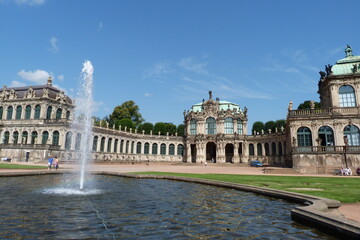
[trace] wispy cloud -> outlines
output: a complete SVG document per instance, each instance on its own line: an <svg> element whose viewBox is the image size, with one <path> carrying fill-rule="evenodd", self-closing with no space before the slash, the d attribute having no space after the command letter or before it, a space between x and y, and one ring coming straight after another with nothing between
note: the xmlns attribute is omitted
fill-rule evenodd
<svg viewBox="0 0 360 240"><path fill-rule="evenodd" d="M190 58L185 58L180 60L178 64L181 67L189 71L192 71L196 73L204 74L208 74L208 70L206 68L208 64L207 62L201 62L196 60L196 59L189 57Z"/></svg>
<svg viewBox="0 0 360 240"><path fill-rule="evenodd" d="M58 39L55 37L51 37L50 42L51 48L49 49L50 51L55 53L58 52L59 49L57 43L58 45Z"/></svg>
<svg viewBox="0 0 360 240"><path fill-rule="evenodd" d="M45 3L45 0L15 0L16 4L21 5L28 5L30 6L41 5Z"/></svg>
<svg viewBox="0 0 360 240"><path fill-rule="evenodd" d="M64 75L60 75L58 77L57 75L57 79L60 81L63 81L64 79Z"/></svg>
<svg viewBox="0 0 360 240"><path fill-rule="evenodd" d="M171 72L170 65L168 62L162 62L154 64L152 67L151 67L145 70L145 74L144 74L143 78L154 78L152 77L158 78L156 77L161 77Z"/></svg>
<svg viewBox="0 0 360 240"><path fill-rule="evenodd" d="M153 95L150 93L146 93L148 92L144 93L144 96L147 97L151 97Z"/></svg>
<svg viewBox="0 0 360 240"><path fill-rule="evenodd" d="M42 70L28 71L22 70L17 73L22 79L23 79L40 85L45 84L47 80L50 75L47 71Z"/></svg>
<svg viewBox="0 0 360 240"><path fill-rule="evenodd" d="M9 87L11 88L14 87L22 87L27 85L27 84L22 82L16 81L12 81Z"/></svg>

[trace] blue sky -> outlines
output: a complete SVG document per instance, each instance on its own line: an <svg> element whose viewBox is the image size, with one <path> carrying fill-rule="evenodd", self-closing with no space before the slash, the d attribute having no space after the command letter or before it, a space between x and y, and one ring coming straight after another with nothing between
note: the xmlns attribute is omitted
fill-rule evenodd
<svg viewBox="0 0 360 240"><path fill-rule="evenodd" d="M201 102L203 98L208 99L208 91L212 89L214 97L233 102L248 108L249 129L253 122L285 119L289 101L293 100L295 108L305 100L320 101L317 92L318 73L328 63L332 64L345 56L344 51L346 44L351 44L354 55L360 55L360 33L358 29L360 18L358 1L325 1L319 0L289 1L193 0L53 0L0 0L0 82L9 87L44 84L49 75L53 76L55 85L72 97L76 96L82 64L85 60L90 60L94 67L94 87L95 115L101 118L111 113L114 107L128 100L133 100L140 106L140 111L147 122L171 122L177 125L183 122L183 111L191 108L192 104Z"/></svg>

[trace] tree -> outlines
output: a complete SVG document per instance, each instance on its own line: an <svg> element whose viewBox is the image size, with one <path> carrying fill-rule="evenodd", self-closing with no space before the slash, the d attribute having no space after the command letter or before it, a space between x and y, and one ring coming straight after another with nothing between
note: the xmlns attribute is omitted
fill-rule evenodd
<svg viewBox="0 0 360 240"><path fill-rule="evenodd" d="M125 119L129 119L137 125L144 121L141 114L140 114L138 105L136 105L134 101L130 100L129 100L114 108L113 113L109 115L110 123L114 123L118 120Z"/></svg>
<svg viewBox="0 0 360 240"><path fill-rule="evenodd" d="M265 123L264 128L265 133L269 133L269 129L272 131L270 132L275 132L275 122L273 121L269 121Z"/></svg>
<svg viewBox="0 0 360 240"><path fill-rule="evenodd" d="M158 134L159 131L161 135L165 135L166 133L166 127L165 123L161 122L157 122L156 124L155 122L154 129L154 133L152 134Z"/></svg>
<svg viewBox="0 0 360 240"><path fill-rule="evenodd" d="M117 120L115 121L115 125L116 127L121 126L121 129L124 130L126 126L128 132L129 131L131 130L129 129L135 130L135 123L131 121L133 120L127 119L123 118L125 119Z"/></svg>
<svg viewBox="0 0 360 240"><path fill-rule="evenodd" d="M282 126L285 130L286 120L282 119L279 120L275 121L275 127L279 130L277 131L281 131Z"/></svg>
<svg viewBox="0 0 360 240"><path fill-rule="evenodd" d="M154 125L152 123L146 122L143 124L139 124L138 127L138 132L141 133L142 133L143 129L144 131L145 134L150 134L151 130L152 132L154 128Z"/></svg>
<svg viewBox="0 0 360 240"><path fill-rule="evenodd" d="M176 125L175 125L172 123L165 123L165 132L166 130L165 134L168 133L170 134L168 135L175 135L177 129Z"/></svg>
<svg viewBox="0 0 360 240"><path fill-rule="evenodd" d="M255 130L256 133L261 133L262 130L264 130L264 126L265 127L263 122L259 121L257 121L253 123L252 131L253 135Z"/></svg>
<svg viewBox="0 0 360 240"><path fill-rule="evenodd" d="M179 124L177 128L177 129L178 136L184 136L184 132L185 128L184 130L184 124Z"/></svg>
<svg viewBox="0 0 360 240"><path fill-rule="evenodd" d="M310 104L311 101L309 100L307 100L305 101L298 106L298 110L305 109L311 109ZM320 109L320 103L318 102L314 102L315 104L315 109Z"/></svg>
<svg viewBox="0 0 360 240"><path fill-rule="evenodd" d="M100 126L100 122L101 122L100 118L98 117L93 116L92 118L95 126Z"/></svg>

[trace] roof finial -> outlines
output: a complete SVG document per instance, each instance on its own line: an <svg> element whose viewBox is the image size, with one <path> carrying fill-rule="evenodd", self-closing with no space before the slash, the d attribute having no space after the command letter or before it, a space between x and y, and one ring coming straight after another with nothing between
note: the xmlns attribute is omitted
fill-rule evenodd
<svg viewBox="0 0 360 240"><path fill-rule="evenodd" d="M47 81L47 85L53 86L52 85L52 79L50 75Z"/></svg>
<svg viewBox="0 0 360 240"><path fill-rule="evenodd" d="M350 45L348 43L345 49L346 57L348 57L353 56L352 51L352 49Z"/></svg>
<svg viewBox="0 0 360 240"><path fill-rule="evenodd" d="M212 91L209 91L209 99L212 99Z"/></svg>

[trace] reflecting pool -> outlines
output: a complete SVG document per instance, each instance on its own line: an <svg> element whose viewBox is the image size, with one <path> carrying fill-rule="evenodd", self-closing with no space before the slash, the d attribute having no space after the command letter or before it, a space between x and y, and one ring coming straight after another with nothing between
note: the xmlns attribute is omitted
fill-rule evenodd
<svg viewBox="0 0 360 240"><path fill-rule="evenodd" d="M87 182L94 188L82 191L78 190L78 182L70 177L65 178L61 175L48 175L44 176L18 177L0 177L0 215L2 222L0 226L0 238L25 239L336 239L329 235L308 227L296 223L291 220L290 210L297 205L285 201L261 196L251 193L211 186L166 180L138 179L131 179L109 176L95 176Z"/></svg>

